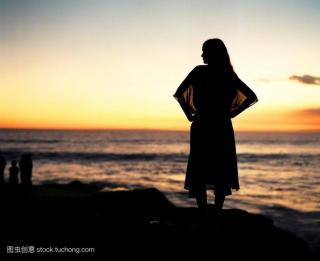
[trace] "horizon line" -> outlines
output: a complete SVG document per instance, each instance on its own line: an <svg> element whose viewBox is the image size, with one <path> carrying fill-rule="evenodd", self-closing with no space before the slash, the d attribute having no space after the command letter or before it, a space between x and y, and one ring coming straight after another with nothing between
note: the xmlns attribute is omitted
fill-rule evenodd
<svg viewBox="0 0 320 261"><path fill-rule="evenodd" d="M162 132L160 131L167 132L190 132L189 128L183 129L179 129L147 128L22 128L0 127L0 131L12 130L13 131L89 131L143 131L157 131ZM234 130L235 133L239 132L243 133L245 132L250 133L248 132L254 133L252 132L259 133L267 133L265 132L274 133L298 133L296 132L303 133L319 133L320 129L309 129L311 130L302 129L292 130L294 129L288 130L279 129L255 130L251 130L247 129L249 130Z"/></svg>

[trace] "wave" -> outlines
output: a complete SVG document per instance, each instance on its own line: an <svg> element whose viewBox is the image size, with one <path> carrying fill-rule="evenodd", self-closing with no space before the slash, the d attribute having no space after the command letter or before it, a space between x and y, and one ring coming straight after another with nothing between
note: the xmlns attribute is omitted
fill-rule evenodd
<svg viewBox="0 0 320 261"><path fill-rule="evenodd" d="M145 161L178 162L186 162L188 158L188 154L184 153L111 153L89 152L39 152L29 151L35 160L44 160L65 162L80 161L102 162L107 161ZM298 165L298 163L302 163L320 159L320 154L295 154L279 153L275 154L271 153L270 154L254 153L240 153L237 155L239 163L250 163L272 161L292 162L292 164ZM7 159L17 159L23 153L15 150L10 150L1 152Z"/></svg>
<svg viewBox="0 0 320 261"><path fill-rule="evenodd" d="M313 145L320 144L320 140L318 139L313 139L293 140L276 139L272 140L261 140L244 139L240 139L236 140L236 142L237 145L243 144L241 145L280 145L278 144L285 145L294 146Z"/></svg>
<svg viewBox="0 0 320 261"><path fill-rule="evenodd" d="M184 139L179 140L161 139L156 140L152 139L100 139L102 140L96 139L88 140L80 139L72 141L76 144L81 144L91 142L89 143L98 144L102 142L106 142L112 144L131 144L133 145L138 144L142 144L165 145L174 143L177 144L184 144L188 145L190 140ZM236 142L237 145L253 145L257 146L272 145L277 145L281 144L283 147L284 145L299 146L309 145L316 146L320 145L320 141L312 139L306 140L277 140L279 139L271 140L261 140L257 141L250 139L238 139ZM68 147L70 140L62 139L61 140L57 139L18 139L0 139L0 144L20 144L18 143L27 144L52 144L59 143Z"/></svg>
<svg viewBox="0 0 320 261"><path fill-rule="evenodd" d="M239 161L249 162L253 162L265 160L269 161L270 160L282 160L299 159L305 161L311 160L314 159L318 159L320 155L318 154L301 154L291 153L293 154L285 153L239 153L238 156Z"/></svg>
<svg viewBox="0 0 320 261"><path fill-rule="evenodd" d="M33 143L37 144L41 143L46 144L46 143L50 144L53 143L57 143L62 142L61 140L57 140L51 139L53 140L39 139L0 139L0 143L15 143L13 144L20 143L30 144Z"/></svg>
<svg viewBox="0 0 320 261"><path fill-rule="evenodd" d="M176 161L174 162L183 161L186 159L187 155L183 154L174 154L140 153L129 154L123 153L109 153L87 152L29 152L33 154L33 159L38 160L45 160L70 161L94 161L98 162L105 161ZM2 151L2 154L6 157L13 158L19 155L19 151Z"/></svg>
<svg viewBox="0 0 320 261"><path fill-rule="evenodd" d="M98 144L102 142L106 142L110 144L132 144L130 145L142 144L165 145L174 143L173 142L173 141L169 139L160 139L158 140L150 139L99 139L80 139L71 141L75 144L88 144L86 143ZM61 143L62 146L68 146L70 142L70 140L66 139L60 139L62 140L54 139L47 139L49 140L43 139L0 139L0 144L11 144L9 143L17 144L21 143L26 144L46 144ZM174 140L175 145L176 144L189 144L189 140Z"/></svg>

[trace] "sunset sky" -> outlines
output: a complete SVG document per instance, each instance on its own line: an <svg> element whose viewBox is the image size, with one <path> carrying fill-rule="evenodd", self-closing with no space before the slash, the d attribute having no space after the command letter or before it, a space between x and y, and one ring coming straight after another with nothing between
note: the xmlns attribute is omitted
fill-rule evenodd
<svg viewBox="0 0 320 261"><path fill-rule="evenodd" d="M0 128L130 128L163 129L189 129L189 124L179 106L172 96L178 86L192 68L201 63L201 45L207 38L221 38L226 44L236 73L258 96L259 102L234 119L235 130L320 130L320 1L315 0L251 1L177 0L163 1L143 0L110 1L96 0L0 0Z"/></svg>

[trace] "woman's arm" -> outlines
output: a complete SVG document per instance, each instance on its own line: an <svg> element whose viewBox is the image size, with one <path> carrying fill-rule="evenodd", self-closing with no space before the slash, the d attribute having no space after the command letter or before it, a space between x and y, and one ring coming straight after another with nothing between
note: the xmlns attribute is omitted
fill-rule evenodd
<svg viewBox="0 0 320 261"><path fill-rule="evenodd" d="M194 72L196 68L194 68L187 76L179 86L176 91L174 95L173 96L179 101L180 99L184 99L183 95L192 82L192 77L193 79Z"/></svg>
<svg viewBox="0 0 320 261"><path fill-rule="evenodd" d="M178 98L174 96L176 98L180 105L187 118L190 122L192 122L194 117L190 109L190 107L186 102L184 98Z"/></svg>
<svg viewBox="0 0 320 261"><path fill-rule="evenodd" d="M173 96L179 103L182 109L189 121L193 121L195 109L193 106L193 102L192 100L193 98L192 79L194 76L194 72L197 67L196 68L192 70L180 85L177 90Z"/></svg>
<svg viewBox="0 0 320 261"><path fill-rule="evenodd" d="M252 104L258 101L256 94L242 81L237 77L238 79L238 87L241 92L247 97L246 101L250 104Z"/></svg>
<svg viewBox="0 0 320 261"><path fill-rule="evenodd" d="M230 113L230 117L232 118L236 116L246 109L254 104L258 101L258 99L255 93L243 82L239 79L237 75L235 75L235 79L234 83L236 88L236 92L235 99L234 99Z"/></svg>

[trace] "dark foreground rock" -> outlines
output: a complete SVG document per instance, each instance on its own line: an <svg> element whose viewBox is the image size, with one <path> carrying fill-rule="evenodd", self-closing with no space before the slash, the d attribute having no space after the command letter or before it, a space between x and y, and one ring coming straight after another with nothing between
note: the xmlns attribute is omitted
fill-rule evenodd
<svg viewBox="0 0 320 261"><path fill-rule="evenodd" d="M265 258L294 258L300 260L307 260L312 259L307 243L303 240L286 231L274 226L272 220L261 215L253 214L237 209L225 210L218 216L212 207L205 215L199 214L196 208L176 208L156 189L110 192L101 192L99 186L86 186L79 183L74 183L69 185L58 185L36 186L29 190L18 188L1 187L1 220L0 251L1 255L36 256L34 255L52 256L79 255L105 257L115 256L119 259L123 257L155 259L153 258L192 257L198 258L205 257L214 260L231 257L241 257L258 259ZM89 248L94 248L94 253L74 253L77 249L81 251ZM29 252L34 248L34 253Z"/></svg>

